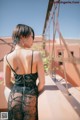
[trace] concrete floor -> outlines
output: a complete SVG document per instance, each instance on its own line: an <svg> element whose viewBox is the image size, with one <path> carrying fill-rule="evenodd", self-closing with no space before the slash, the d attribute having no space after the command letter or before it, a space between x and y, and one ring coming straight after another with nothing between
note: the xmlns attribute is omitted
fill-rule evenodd
<svg viewBox="0 0 80 120"><path fill-rule="evenodd" d="M80 117L75 110L68 100L66 98L62 92L63 91L59 90L55 83L50 77L51 76L46 76L46 82L44 90L42 94L41 93L38 99L38 106L39 116L39 120L80 120ZM71 87L68 89L71 94L72 94L79 104L78 103L79 107L78 105L79 109L80 109L80 91L73 87Z"/></svg>

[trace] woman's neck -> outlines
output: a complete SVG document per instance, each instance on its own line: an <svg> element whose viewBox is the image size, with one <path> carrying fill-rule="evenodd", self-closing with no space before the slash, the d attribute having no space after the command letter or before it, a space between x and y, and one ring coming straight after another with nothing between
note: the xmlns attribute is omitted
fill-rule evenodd
<svg viewBox="0 0 80 120"><path fill-rule="evenodd" d="M29 48L18 45L16 45L15 48L15 50L20 49L29 49Z"/></svg>

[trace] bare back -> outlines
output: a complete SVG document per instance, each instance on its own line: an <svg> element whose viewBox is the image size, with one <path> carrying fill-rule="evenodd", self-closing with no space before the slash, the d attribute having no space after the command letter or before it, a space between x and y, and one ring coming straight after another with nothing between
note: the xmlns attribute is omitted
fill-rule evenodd
<svg viewBox="0 0 80 120"><path fill-rule="evenodd" d="M9 63L14 70L15 70L17 74L25 74L36 73L37 71L37 60L38 62L37 56L37 52L36 51L21 49L17 50L14 50L14 52L10 53L7 58L8 58Z"/></svg>

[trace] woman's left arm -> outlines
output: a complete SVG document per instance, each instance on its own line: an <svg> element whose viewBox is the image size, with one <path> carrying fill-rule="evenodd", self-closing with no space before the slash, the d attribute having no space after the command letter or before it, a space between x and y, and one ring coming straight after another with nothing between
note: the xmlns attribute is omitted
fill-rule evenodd
<svg viewBox="0 0 80 120"><path fill-rule="evenodd" d="M3 67L4 73L4 85L10 89L12 85L11 78L11 69L9 65L6 60L6 56L4 56L4 69Z"/></svg>

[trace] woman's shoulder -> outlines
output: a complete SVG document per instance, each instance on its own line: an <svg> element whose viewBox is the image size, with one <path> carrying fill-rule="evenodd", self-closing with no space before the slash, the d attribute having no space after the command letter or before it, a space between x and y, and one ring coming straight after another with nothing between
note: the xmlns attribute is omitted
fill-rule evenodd
<svg viewBox="0 0 80 120"><path fill-rule="evenodd" d="M9 53L5 55L4 56L4 62L5 62L9 60L9 55L11 53Z"/></svg>
<svg viewBox="0 0 80 120"><path fill-rule="evenodd" d="M35 51L34 50L33 55L37 61L41 60L42 58L41 52L39 51Z"/></svg>
<svg viewBox="0 0 80 120"><path fill-rule="evenodd" d="M12 58L13 54L14 56L14 51L10 53L9 53L4 56L4 59L9 58L7 59Z"/></svg>
<svg viewBox="0 0 80 120"><path fill-rule="evenodd" d="M35 50L34 52L33 50L33 54L36 56L40 56L41 55L40 51Z"/></svg>

